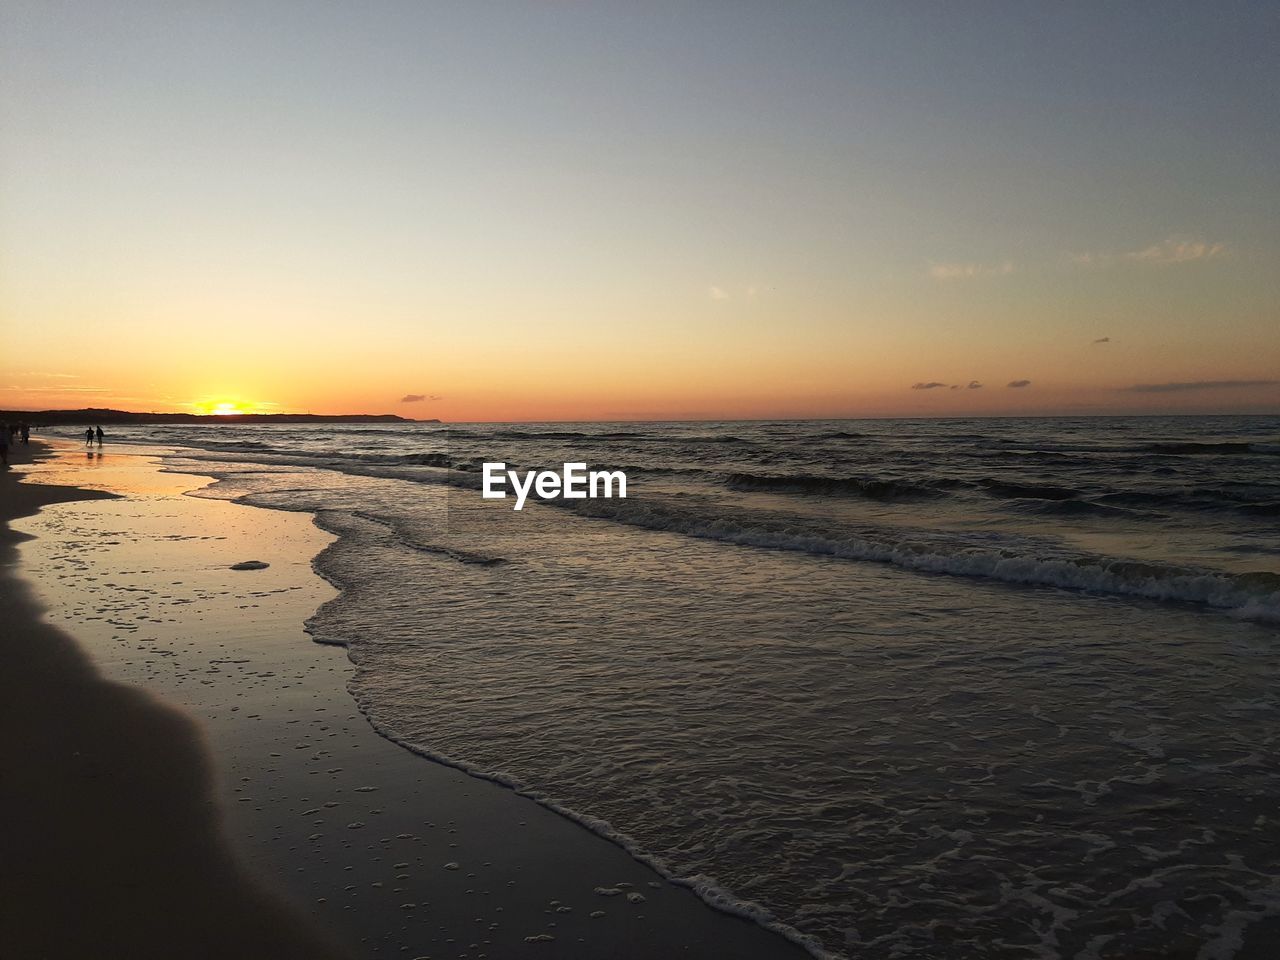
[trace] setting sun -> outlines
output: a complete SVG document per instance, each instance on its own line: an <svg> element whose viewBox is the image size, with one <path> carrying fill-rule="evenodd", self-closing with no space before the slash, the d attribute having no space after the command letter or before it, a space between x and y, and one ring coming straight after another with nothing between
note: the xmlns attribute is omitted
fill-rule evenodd
<svg viewBox="0 0 1280 960"><path fill-rule="evenodd" d="M251 405L243 404L237 401L217 400L219 401L208 400L210 401L198 401L192 404L195 412L204 415L230 416L256 412Z"/></svg>

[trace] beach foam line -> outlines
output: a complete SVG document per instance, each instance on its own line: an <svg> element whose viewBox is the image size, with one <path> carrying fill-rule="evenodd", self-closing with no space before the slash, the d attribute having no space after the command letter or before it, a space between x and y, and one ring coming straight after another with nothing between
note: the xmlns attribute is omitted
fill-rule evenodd
<svg viewBox="0 0 1280 960"><path fill-rule="evenodd" d="M496 783L577 824L623 849L635 860L651 868L669 882L689 889L709 906L721 912L748 920L802 948L817 960L846 960L845 955L826 950L818 940L781 921L763 905L736 896L713 877L703 874L684 876L677 873L663 860L650 852L605 820L585 814L563 805L512 777L463 762L418 743L397 736L373 717L359 700L356 706L380 735L422 757L460 770L474 777ZM318 642L334 642L317 638Z"/></svg>
<svg viewBox="0 0 1280 960"><path fill-rule="evenodd" d="M802 948L817 960L846 960L845 955L827 950L819 941L778 919L769 909L758 903L736 896L715 878L705 874L681 875L666 862L607 821L576 810L533 788L518 778L469 763L420 743L403 737L377 719L367 698L356 698L357 708L379 735L421 757L462 771L470 776L498 784L577 824L623 849L634 859L648 867L673 884L689 889L710 907L721 912L748 920ZM316 623L319 613L306 622L304 628L316 642L347 648L349 644L345 639L323 633ZM342 580L324 569L323 553L312 562L315 572L341 592L344 588ZM350 533L324 525L317 515L318 525L341 538Z"/></svg>
<svg viewBox="0 0 1280 960"><path fill-rule="evenodd" d="M412 550L446 556L461 563L482 566L493 566L506 563L508 558L468 551L437 544L424 543L413 537L398 524L362 511L354 511L353 515L367 521L386 527L393 535L399 543Z"/></svg>

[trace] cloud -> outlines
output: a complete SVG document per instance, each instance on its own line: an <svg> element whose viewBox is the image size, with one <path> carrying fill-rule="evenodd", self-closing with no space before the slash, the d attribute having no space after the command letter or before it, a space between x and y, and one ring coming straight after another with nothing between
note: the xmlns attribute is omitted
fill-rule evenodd
<svg viewBox="0 0 1280 960"><path fill-rule="evenodd" d="M910 389L924 391L945 388L951 390L969 389L967 390L980 389L984 386L981 382L974 380L970 380L966 385L956 384L948 384L944 382L937 381L919 382L911 385ZM1024 385L1030 381L1026 381L1020 385Z"/></svg>
<svg viewBox="0 0 1280 960"><path fill-rule="evenodd" d="M5 389L36 394L71 394L75 393L96 394L104 394L112 392L109 388L75 385L70 385L51 387L30 388L12 384Z"/></svg>
<svg viewBox="0 0 1280 960"><path fill-rule="evenodd" d="M415 403L427 401L432 401L442 399L436 395L412 394L407 394L401 398L399 402L404 403Z"/></svg>
<svg viewBox="0 0 1280 960"><path fill-rule="evenodd" d="M1223 242L1211 242L1187 235L1177 234L1143 248L1120 253L1108 252L1086 252L1069 254L1070 261L1077 265L1089 267L1109 266L1119 261L1126 261L1160 265L1166 265L1221 258L1230 255L1229 247Z"/></svg>
<svg viewBox="0 0 1280 960"><path fill-rule="evenodd" d="M724 289L718 286L713 285L708 288L708 294L710 298L715 301L724 301L730 299L730 294Z"/></svg>
<svg viewBox="0 0 1280 960"><path fill-rule="evenodd" d="M928 273L933 280L944 281L959 280L1009 275L1014 272L1014 265L1010 260L995 264L967 263L930 263Z"/></svg>
<svg viewBox="0 0 1280 960"><path fill-rule="evenodd" d="M1006 387L1010 388L1019 389L1027 387L1031 384L1031 381L1027 379L1020 379L1009 382Z"/></svg>
<svg viewBox="0 0 1280 960"><path fill-rule="evenodd" d="M1179 235L1175 235L1143 249L1129 252L1125 255L1128 259L1155 264L1171 264L1218 258L1227 254L1226 244L1219 242L1210 243L1199 239Z"/></svg>
<svg viewBox="0 0 1280 960"><path fill-rule="evenodd" d="M1092 341L1093 344L1102 344L1111 342L1111 338L1108 336L1104 337L1098 338Z"/></svg>
<svg viewBox="0 0 1280 960"><path fill-rule="evenodd" d="M1125 392L1154 393L1179 392L1224 389L1234 389L1280 385L1280 380L1224 380L1222 381L1204 381L1172 382L1149 384L1137 384L1121 389Z"/></svg>

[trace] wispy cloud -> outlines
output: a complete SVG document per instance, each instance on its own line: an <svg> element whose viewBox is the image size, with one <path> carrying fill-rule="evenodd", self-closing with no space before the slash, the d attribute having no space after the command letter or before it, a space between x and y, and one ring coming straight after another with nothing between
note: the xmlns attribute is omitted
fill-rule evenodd
<svg viewBox="0 0 1280 960"><path fill-rule="evenodd" d="M1225 389L1234 389L1280 385L1280 380L1221 380L1219 381L1196 381L1137 384L1121 389L1125 392L1154 393L1184 392Z"/></svg>
<svg viewBox="0 0 1280 960"><path fill-rule="evenodd" d="M109 388L75 385L68 385L55 387L30 388L16 385L9 385L6 389L14 391L21 391L33 394L69 394L73 393L96 394L103 394L111 392Z"/></svg>
<svg viewBox="0 0 1280 960"><path fill-rule="evenodd" d="M1009 382L1007 388L1019 389L1027 387L1031 384L1031 381L1027 379L1020 379Z"/></svg>
<svg viewBox="0 0 1280 960"><path fill-rule="evenodd" d="M437 400L442 398L436 395L414 394L407 394L400 398L400 403L414 403Z"/></svg>
<svg viewBox="0 0 1280 960"><path fill-rule="evenodd" d="M972 263L930 263L928 273L931 278L938 281L950 281L1009 275L1016 269L1010 260L994 264Z"/></svg>
<svg viewBox="0 0 1280 960"><path fill-rule="evenodd" d="M708 295L711 300L716 301L723 301L731 299L728 291L716 285L713 285L708 288Z"/></svg>
<svg viewBox="0 0 1280 960"><path fill-rule="evenodd" d="M1228 252L1225 244L1220 242L1211 242L1184 236L1172 236L1160 242L1139 250L1129 252L1126 256L1130 259L1153 264L1174 264L1222 257Z"/></svg>
<svg viewBox="0 0 1280 960"><path fill-rule="evenodd" d="M910 389L914 390L925 391L939 389L948 389L954 391L962 389L973 390L983 388L983 383L975 380L971 380L964 384L950 384L939 381L918 382L911 385ZM1026 385L1030 381L1023 381L1020 385Z"/></svg>
<svg viewBox="0 0 1280 960"><path fill-rule="evenodd" d="M1108 336L1104 337L1098 338L1092 341L1093 344L1103 344L1111 342L1111 338Z"/></svg>
<svg viewBox="0 0 1280 960"><path fill-rule="evenodd" d="M1188 235L1176 234L1142 248L1121 252L1089 252L1073 253L1068 256L1073 264L1084 266L1106 266L1121 262L1135 262L1156 265L1168 265L1223 258L1231 253L1226 243L1219 241L1212 242Z"/></svg>

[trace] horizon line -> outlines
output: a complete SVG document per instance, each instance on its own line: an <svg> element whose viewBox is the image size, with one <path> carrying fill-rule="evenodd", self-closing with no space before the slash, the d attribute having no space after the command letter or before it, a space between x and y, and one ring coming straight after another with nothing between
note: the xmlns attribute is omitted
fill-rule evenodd
<svg viewBox="0 0 1280 960"><path fill-rule="evenodd" d="M2 410L0 417L49 414L120 414L139 417L187 417L210 423L224 422L233 424L246 418L308 417L319 419L390 418L402 423L452 425L477 424L638 423L763 423L776 422L793 423L843 421L905 420L1044 419L1104 419L1109 418L1150 419L1225 417L1280 417L1280 408L1270 412L1157 412L1111 413L1098 411L1073 413L989 413L926 415L905 414L753 417L648 417L549 419L502 419L448 420L437 418L414 419L391 413L328 413L298 412L203 414L178 411L135 411L116 408L52 408L41 410Z"/></svg>

